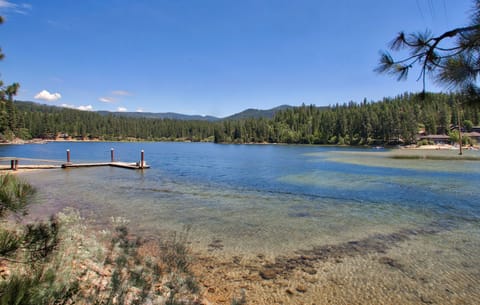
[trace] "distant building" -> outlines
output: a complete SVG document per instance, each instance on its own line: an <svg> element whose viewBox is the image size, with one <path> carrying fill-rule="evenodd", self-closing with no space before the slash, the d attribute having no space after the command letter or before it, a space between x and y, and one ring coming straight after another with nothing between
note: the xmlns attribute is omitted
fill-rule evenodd
<svg viewBox="0 0 480 305"><path fill-rule="evenodd" d="M451 140L449 136L447 135L423 135L419 137L419 141L426 140L430 141L437 145L440 144L451 144Z"/></svg>
<svg viewBox="0 0 480 305"><path fill-rule="evenodd" d="M63 140L71 140L71 136L70 136L66 133L57 133L56 137L55 135L55 139L56 141Z"/></svg>

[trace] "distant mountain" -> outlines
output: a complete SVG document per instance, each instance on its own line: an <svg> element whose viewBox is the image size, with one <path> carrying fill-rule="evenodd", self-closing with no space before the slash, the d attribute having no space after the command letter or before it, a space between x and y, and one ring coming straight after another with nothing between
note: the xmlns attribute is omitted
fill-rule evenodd
<svg viewBox="0 0 480 305"><path fill-rule="evenodd" d="M102 115L111 115L127 117L140 118L168 119L181 120L189 120L208 121L213 122L221 120L236 120L250 118L265 118L269 119L274 117L275 113L282 110L293 108L293 106L285 105L280 106L266 110L253 109L251 108L235 114L224 118L220 118L212 116L191 115L187 115L176 113L171 112L163 113L139 112L120 112L98 111L96 112Z"/></svg>
<svg viewBox="0 0 480 305"><path fill-rule="evenodd" d="M170 112L163 113L141 112L118 112L100 111L96 111L101 115L112 115L125 117L140 118L164 119L181 120L209 121L211 122L220 120L219 118L212 116L188 115Z"/></svg>
<svg viewBox="0 0 480 305"><path fill-rule="evenodd" d="M234 120L250 118L265 118L269 119L273 118L276 112L287 109L293 108L293 106L287 105L283 105L267 110L265 110L254 109L252 108L248 109L241 112L224 118L224 120Z"/></svg>
<svg viewBox="0 0 480 305"><path fill-rule="evenodd" d="M212 116L192 115L188 115L170 112L161 113L143 112L121 112L99 111L93 111L103 116L112 115L122 117L140 118L163 119L194 121L206 121L213 122L223 120L237 120L251 118L265 118L269 119L273 118L276 112L287 109L294 108L293 106L287 105L283 105L266 110L255 109L251 108L224 118L220 118ZM18 107L24 111L59 111L64 107L43 104L27 101L16 101Z"/></svg>

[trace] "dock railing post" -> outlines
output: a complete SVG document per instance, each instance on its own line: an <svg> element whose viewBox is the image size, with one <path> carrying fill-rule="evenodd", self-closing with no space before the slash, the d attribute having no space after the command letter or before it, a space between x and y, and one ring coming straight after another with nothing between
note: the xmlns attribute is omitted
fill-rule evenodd
<svg viewBox="0 0 480 305"><path fill-rule="evenodd" d="M14 164L14 170L16 171L18 169L18 165L19 161L18 159L15 159Z"/></svg>
<svg viewBox="0 0 480 305"><path fill-rule="evenodd" d="M144 151L142 148L141 153L141 159L140 168L143 169L144 167Z"/></svg>
<svg viewBox="0 0 480 305"><path fill-rule="evenodd" d="M114 162L115 158L114 157L114 148L111 148L111 162Z"/></svg>
<svg viewBox="0 0 480 305"><path fill-rule="evenodd" d="M71 163L70 154L70 149L68 149L66 150L67 156L67 163Z"/></svg>

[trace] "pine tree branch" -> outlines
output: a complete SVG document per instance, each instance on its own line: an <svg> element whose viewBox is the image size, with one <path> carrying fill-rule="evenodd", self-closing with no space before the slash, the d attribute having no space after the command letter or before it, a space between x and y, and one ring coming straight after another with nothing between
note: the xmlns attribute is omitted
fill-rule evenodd
<svg viewBox="0 0 480 305"><path fill-rule="evenodd" d="M480 24L476 24L469 26L456 28L445 32L438 36L431 37L430 32L414 34L407 36L404 32L400 32L397 37L390 45L390 50L411 49L411 55L405 58L399 60L395 60L387 53L381 54L380 64L374 71L381 73L398 74L398 80L405 79L410 68L417 64L420 64L420 72L417 81L421 79L423 84L423 91L425 91L426 78L427 72L431 72L438 70L446 69L445 60L458 56L476 46L478 40L473 34L468 36L468 33L480 31ZM457 45L450 47L441 47L440 44L445 40L460 36L465 42L459 41Z"/></svg>

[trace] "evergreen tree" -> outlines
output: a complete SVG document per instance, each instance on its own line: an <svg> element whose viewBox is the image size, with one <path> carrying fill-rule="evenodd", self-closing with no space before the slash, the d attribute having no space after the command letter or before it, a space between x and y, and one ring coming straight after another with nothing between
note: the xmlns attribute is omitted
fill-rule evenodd
<svg viewBox="0 0 480 305"><path fill-rule="evenodd" d="M15 134L18 130L17 112L15 106L13 102L13 96L16 95L19 88L19 83L14 83L6 87L5 87L3 82L0 79L0 140L2 137L10 140L15 137ZM2 53L0 48L0 60L4 59L4 54ZM0 15L0 25L4 22Z"/></svg>
<svg viewBox="0 0 480 305"><path fill-rule="evenodd" d="M410 56L396 60L387 52L381 53L380 63L376 70L377 72L391 74L397 76L399 80L407 78L409 71L416 66L420 67L419 77L423 82L424 93L425 91L425 81L427 74L432 74L434 79L448 87L455 88L461 91L466 92L478 103L480 92L476 84L476 79L480 72L480 0L473 0L474 5L468 26L458 27L436 36L427 30L423 32L407 34L401 31L389 46L392 51L406 50L410 51Z"/></svg>

